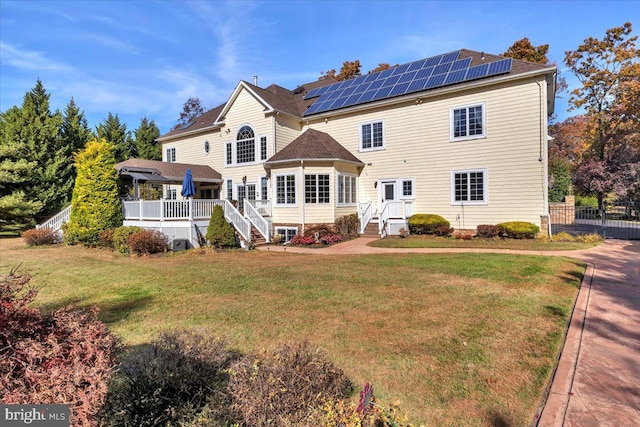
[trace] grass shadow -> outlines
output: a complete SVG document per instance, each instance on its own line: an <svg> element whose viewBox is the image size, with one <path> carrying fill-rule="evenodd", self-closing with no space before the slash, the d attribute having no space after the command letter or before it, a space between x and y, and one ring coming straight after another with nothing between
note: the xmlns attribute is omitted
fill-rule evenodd
<svg viewBox="0 0 640 427"><path fill-rule="evenodd" d="M91 304L83 303L84 298L78 297L65 298L37 306L44 313L51 313L64 308L77 309L87 309L94 306L98 308L98 319L108 325L125 320L134 313L144 308L152 303L153 297L149 295L111 302L103 302L95 304Z"/></svg>

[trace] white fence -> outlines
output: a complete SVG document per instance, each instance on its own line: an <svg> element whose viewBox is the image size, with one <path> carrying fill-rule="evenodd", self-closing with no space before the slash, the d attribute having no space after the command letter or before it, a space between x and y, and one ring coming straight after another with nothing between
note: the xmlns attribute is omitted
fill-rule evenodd
<svg viewBox="0 0 640 427"><path fill-rule="evenodd" d="M37 229L44 228L48 228L54 231L58 231L62 229L62 224L69 222L70 218L71 210L71 205L41 224L36 226Z"/></svg>

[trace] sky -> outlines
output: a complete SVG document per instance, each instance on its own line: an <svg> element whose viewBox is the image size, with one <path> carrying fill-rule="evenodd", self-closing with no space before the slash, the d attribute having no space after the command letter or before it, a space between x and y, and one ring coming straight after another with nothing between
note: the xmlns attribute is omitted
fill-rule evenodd
<svg viewBox="0 0 640 427"><path fill-rule="evenodd" d="M63 110L72 97L85 114L92 130L110 114L117 114L132 132L144 117L154 120L162 133L168 132L176 123L183 105L189 97L199 97L206 109L225 103L240 80L252 82L258 75L258 86L265 87L274 83L289 89L317 79L322 71L339 68L345 60L361 60L363 74L381 63L400 64L464 48L496 54L504 53L516 40L528 37L534 45L550 44L549 59L556 62L571 90L580 84L562 63L565 51L574 50L588 37L603 38L607 29L629 22L640 26L640 1L371 1L258 1L82 0L68 1L0 0L0 112L22 103L23 97L40 78L50 97L51 108ZM568 93L556 100L557 120L576 114L567 110ZM634 35L640 34L640 28L634 28Z"/></svg>

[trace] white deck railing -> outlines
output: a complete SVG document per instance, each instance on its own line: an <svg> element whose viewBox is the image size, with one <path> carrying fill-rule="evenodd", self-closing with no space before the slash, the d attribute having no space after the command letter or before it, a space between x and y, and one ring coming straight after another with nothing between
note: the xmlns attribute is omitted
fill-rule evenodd
<svg viewBox="0 0 640 427"><path fill-rule="evenodd" d="M265 239L267 243L270 242L270 227L269 223L261 214L261 212L250 202L255 202L255 201L244 199L244 205L245 209L244 210L245 217L249 219L251 222Z"/></svg>
<svg viewBox="0 0 640 427"><path fill-rule="evenodd" d="M408 219L413 213L413 202L411 201L401 200L403 201L392 201L383 203L379 216L379 234L384 238L388 234L387 229L387 224L390 219Z"/></svg>
<svg viewBox="0 0 640 427"><path fill-rule="evenodd" d="M247 198L244 202L246 207L247 203L251 204L259 213L262 216L272 216L271 200L247 200Z"/></svg>
<svg viewBox="0 0 640 427"><path fill-rule="evenodd" d="M358 212L360 219L360 233L362 234L367 226L371 220L373 216L373 211L372 202L371 201L364 203L359 203L358 208Z"/></svg>
<svg viewBox="0 0 640 427"><path fill-rule="evenodd" d="M251 223L241 215L239 211L228 200L194 199L174 200L163 199L159 200L148 200L122 201L124 215L124 219L128 220L149 221L158 221L203 220L210 219L213 208L217 205L222 206L226 219L231 222L245 240L250 240L251 232Z"/></svg>
<svg viewBox="0 0 640 427"><path fill-rule="evenodd" d="M37 229L46 228L50 229L54 231L58 231L62 229L62 224L69 222L72 207L70 205L43 223L36 226Z"/></svg>

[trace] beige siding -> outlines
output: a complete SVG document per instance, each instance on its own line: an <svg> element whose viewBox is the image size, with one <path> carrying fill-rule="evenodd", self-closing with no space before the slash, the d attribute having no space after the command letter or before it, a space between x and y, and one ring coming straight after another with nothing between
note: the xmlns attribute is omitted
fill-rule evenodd
<svg viewBox="0 0 640 427"><path fill-rule="evenodd" d="M278 115L276 118L276 152L281 150L300 135L302 130L302 126L300 122L288 116L282 115Z"/></svg>
<svg viewBox="0 0 640 427"><path fill-rule="evenodd" d="M524 220L540 224L539 216L545 212L544 189L546 184L544 166L546 156L543 151L543 162L538 161L540 149L540 113L539 88L533 78L525 83L516 85L508 84L424 100L420 105L413 102L392 108L336 118L310 124L312 128L328 133L366 164L359 178L359 198L361 202L371 200L377 206L379 196L375 181L386 178L415 178L415 213L437 213L443 215L457 228L472 228L481 223L495 223L510 220ZM488 205L458 207L451 204L451 170L486 169L488 182ZM486 118L486 138L466 141L450 141L450 108L484 102ZM360 135L360 124L380 120L384 122L385 150L363 152L359 151Z"/></svg>

